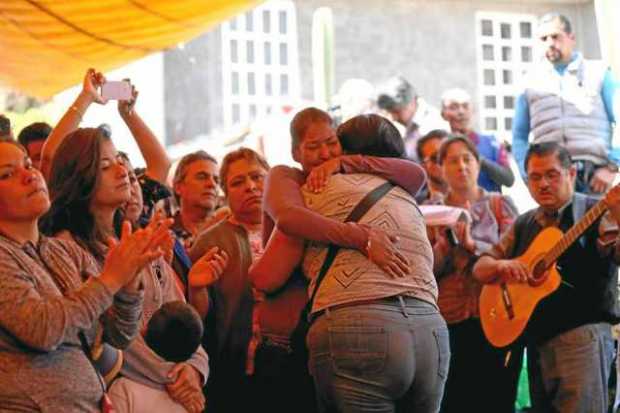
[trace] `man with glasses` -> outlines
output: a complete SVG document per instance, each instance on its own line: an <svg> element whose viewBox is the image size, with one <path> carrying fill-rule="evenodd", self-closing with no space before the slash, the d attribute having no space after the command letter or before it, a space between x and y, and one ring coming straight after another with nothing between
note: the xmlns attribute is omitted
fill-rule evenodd
<svg viewBox="0 0 620 413"><path fill-rule="evenodd" d="M534 143L551 141L560 143L567 148L577 169L576 191L587 193L602 193L611 188L619 167L608 157L611 146L612 126L616 123L613 103L615 92L615 82L607 65L600 61L586 60L581 53L575 51L575 35L567 18L557 13L549 13L540 18L538 28L538 35L546 56L527 77L525 91L517 98L512 128L513 138L513 151L522 176L525 176L524 159L527 150L529 134L532 133Z"/></svg>
<svg viewBox="0 0 620 413"><path fill-rule="evenodd" d="M416 197L418 203L430 202L439 198L447 192L447 183L445 182L438 158L439 152L439 148L441 144L449 135L445 130L438 129L430 132L418 140L416 146L417 158L421 160L421 164L427 175L427 180L426 184L420 191Z"/></svg>
<svg viewBox="0 0 620 413"><path fill-rule="evenodd" d="M561 412L606 413L608 404L608 381L614 353L614 345L610 324L619 322L617 264L620 260L620 243L618 239L618 225L620 221L620 187L616 186L609 191L604 200L609 210L583 233L559 258L555 264L562 278L561 286L538 304L529 321L524 338L528 347L528 358L533 407L535 412ZM574 192L574 184L577 171L566 148L554 141L531 145L525 157L528 189L539 207L519 216L512 227L491 250L480 258L473 268L473 274L480 282L525 282L530 275L528 267L513 258L523 255L537 235L544 229L552 226L566 232L597 202L596 198Z"/></svg>

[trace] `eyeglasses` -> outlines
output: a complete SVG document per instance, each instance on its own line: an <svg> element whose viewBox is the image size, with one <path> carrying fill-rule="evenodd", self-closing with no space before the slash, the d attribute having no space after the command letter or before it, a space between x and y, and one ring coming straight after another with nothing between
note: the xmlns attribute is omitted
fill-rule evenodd
<svg viewBox="0 0 620 413"><path fill-rule="evenodd" d="M527 180L532 183L537 184L541 182L543 178L550 183L556 183L559 181L563 174L562 172L555 170L545 172L544 174L533 173L528 175Z"/></svg>

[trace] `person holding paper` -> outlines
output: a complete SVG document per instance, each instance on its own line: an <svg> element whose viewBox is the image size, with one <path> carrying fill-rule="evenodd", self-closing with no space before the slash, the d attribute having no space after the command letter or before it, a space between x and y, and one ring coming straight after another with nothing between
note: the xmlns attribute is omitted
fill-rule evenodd
<svg viewBox="0 0 620 413"><path fill-rule="evenodd" d="M435 204L462 208L468 211L469 216L462 214L454 225L448 228L440 226L431 231L434 255L434 271L438 281L439 290L438 305L443 316L448 324L452 356L442 408L442 412L478 411L482 412L513 413L522 352L514 351L509 357L504 350L495 349L485 338L479 321L478 302L482 284L472 278L471 269L479 254L492 246L509 227L517 216L517 210L511 199L498 193L487 192L477 184L480 170L480 157L474 143L465 136L454 136L443 142L439 152L439 160L449 191ZM471 380L475 371L477 379Z"/></svg>

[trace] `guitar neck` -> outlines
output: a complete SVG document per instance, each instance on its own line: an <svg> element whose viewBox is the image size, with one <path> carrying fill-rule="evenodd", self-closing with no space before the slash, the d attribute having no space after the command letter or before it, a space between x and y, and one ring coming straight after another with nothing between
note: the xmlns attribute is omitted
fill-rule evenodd
<svg viewBox="0 0 620 413"><path fill-rule="evenodd" d="M601 200L590 209L576 224L571 227L548 253L545 257L545 262L549 264L549 265L557 260L594 222L601 214L607 210L607 205Z"/></svg>

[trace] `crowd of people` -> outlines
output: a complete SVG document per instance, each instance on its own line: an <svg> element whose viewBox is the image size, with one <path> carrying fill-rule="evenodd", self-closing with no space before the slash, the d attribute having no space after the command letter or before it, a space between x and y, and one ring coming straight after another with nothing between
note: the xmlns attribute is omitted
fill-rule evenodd
<svg viewBox="0 0 620 413"><path fill-rule="evenodd" d="M220 162L203 150L182 157L168 185L171 163L165 150L137 112L135 87L129 100L118 101L117 110L139 148L147 167L136 170L127 155L116 150L110 131L104 127L79 127L91 104L110 104L99 94L106 77L92 68L85 74L81 92L54 127L39 122L25 127L15 138L8 118L0 115L0 412L240 412L249 410L279 412L513 412L526 349L533 412L606 413L610 402L609 383L616 351L611 327L620 321L617 266L620 261L620 186L613 186L619 167L610 159L614 82L608 68L577 53L569 20L555 12L540 18L538 32L547 53L517 101L513 138L514 156L537 208L526 212L501 190L514 183L507 150L495 137L474 131L472 98L464 89L450 89L441 96L441 110L434 110L402 76L391 79L379 92L375 103L382 113L359 114L336 126L328 113L312 106L298 111L290 123L291 154L300 167L270 166L262 155L244 146L227 154ZM554 270L562 279L526 316L527 328L505 347L492 344L481 318L497 315L480 313L482 290L499 285L510 319L521 309L513 286L539 287ZM550 227L577 234L552 261L533 266L522 258ZM441 210L457 218L429 225L430 210ZM302 324L309 324L307 334L297 338Z"/></svg>

